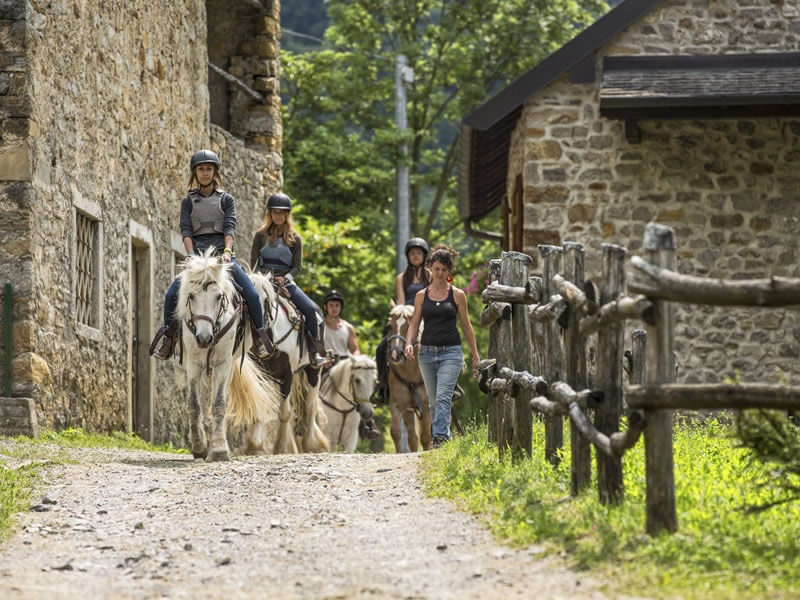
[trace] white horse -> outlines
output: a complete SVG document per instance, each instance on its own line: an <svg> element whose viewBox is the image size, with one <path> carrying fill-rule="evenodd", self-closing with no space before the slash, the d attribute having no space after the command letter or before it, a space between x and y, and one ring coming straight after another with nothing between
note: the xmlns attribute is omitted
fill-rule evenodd
<svg viewBox="0 0 800 600"><path fill-rule="evenodd" d="M244 342L233 352L237 335L237 328L242 319L242 302L233 285L232 266L214 255L211 249L200 256L191 256L184 260L178 299L177 316L182 325L182 346L188 382L191 420L190 437L194 457L214 461L230 460L230 452L227 439L227 425L246 426L247 453L272 453L277 435L280 394L275 383L267 377L246 353L240 367ZM210 432L206 432L210 413Z"/></svg>
<svg viewBox="0 0 800 600"><path fill-rule="evenodd" d="M326 424L326 416L322 410L319 395L320 369L311 366L308 345L305 339L301 350L301 336L305 335L304 329L297 320L291 318L280 302L270 274L251 273L250 277L259 293L264 309L264 322L276 347L283 355L261 362L272 376L281 382L282 396L280 407L280 424L276 453L324 452L329 450L329 442L323 431Z"/></svg>
<svg viewBox="0 0 800 600"><path fill-rule="evenodd" d="M320 394L328 420L326 433L331 445L330 451L335 452L339 444L342 444L344 452L354 452L358 441L359 425L362 419L370 419L373 414L373 408L369 399L374 391L377 373L375 360L365 356L351 356L342 359L329 369L328 375L324 377L321 385Z"/></svg>

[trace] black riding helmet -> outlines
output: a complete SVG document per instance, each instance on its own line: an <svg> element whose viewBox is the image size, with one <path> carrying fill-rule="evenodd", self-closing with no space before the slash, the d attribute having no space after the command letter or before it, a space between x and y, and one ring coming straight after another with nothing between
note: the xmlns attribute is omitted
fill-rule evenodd
<svg viewBox="0 0 800 600"><path fill-rule="evenodd" d="M204 149L193 154L193 155L190 161L190 170L193 171L195 167L201 164L213 164L218 169L220 168L221 164L217 154L210 150Z"/></svg>
<svg viewBox="0 0 800 600"><path fill-rule="evenodd" d="M323 298L323 306L325 306L329 300L339 300L342 304L342 310L344 306L344 299L340 292L334 289L329 291Z"/></svg>
<svg viewBox="0 0 800 600"><path fill-rule="evenodd" d="M292 210L292 201L288 195L281 193L275 193L269 197L266 207L267 211L275 209L290 211Z"/></svg>
<svg viewBox="0 0 800 600"><path fill-rule="evenodd" d="M420 238L412 238L407 241L405 248L405 253L407 260L410 250L413 248L417 248L421 249L424 255L424 259L428 257L429 251L429 247L427 243L424 239Z"/></svg>

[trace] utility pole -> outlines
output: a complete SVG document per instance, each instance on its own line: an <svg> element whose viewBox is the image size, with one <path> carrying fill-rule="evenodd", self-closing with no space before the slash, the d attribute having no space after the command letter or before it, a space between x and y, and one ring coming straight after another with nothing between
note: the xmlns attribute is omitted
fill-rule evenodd
<svg viewBox="0 0 800 600"><path fill-rule="evenodd" d="M401 144L400 151L401 155L397 167L397 177L396 188L397 192L396 217L397 226L396 259L397 272L403 272L408 264L404 251L405 243L410 237L409 196L409 168L404 162L408 155L408 146L405 141ZM395 85L396 96L395 113L396 123L398 130L404 133L407 131L407 113L406 84L414 82L414 73L412 68L408 67L406 55L398 54L396 58Z"/></svg>

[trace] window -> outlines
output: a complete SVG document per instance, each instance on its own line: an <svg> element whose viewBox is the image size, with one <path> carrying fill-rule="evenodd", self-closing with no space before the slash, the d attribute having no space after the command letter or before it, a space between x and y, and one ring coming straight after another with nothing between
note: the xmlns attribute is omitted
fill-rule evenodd
<svg viewBox="0 0 800 600"><path fill-rule="evenodd" d="M99 222L76 210L76 287L75 291L76 313L76 321L87 326L97 329L99 328L99 278L98 269L99 261L98 257L99 247Z"/></svg>

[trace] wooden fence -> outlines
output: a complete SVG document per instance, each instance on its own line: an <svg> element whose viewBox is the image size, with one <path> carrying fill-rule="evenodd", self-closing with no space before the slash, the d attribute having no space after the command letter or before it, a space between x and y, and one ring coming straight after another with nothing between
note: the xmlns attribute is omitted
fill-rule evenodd
<svg viewBox="0 0 800 600"><path fill-rule="evenodd" d="M644 435L646 463L646 532L677 531L673 460L673 418L675 409L738 409L749 408L800 409L800 388L765 384L675 385L674 303L726 306L779 307L800 304L800 279L724 280L686 276L674 271L676 243L672 229L650 222L644 236L645 257L632 256L630 280L626 282L625 249L608 243L602 247L602 271L598 284L584 280L584 246L568 242L562 246L538 246L542 259L542 278L530 276L531 257L517 252L504 252L502 259L489 262L490 283L481 296L486 305L480 323L490 327L488 358L479 365L481 390L489 394L488 423L489 439L502 453L510 450L515 461L532 456L532 413L539 413L545 422L545 458L556 465L563 445L563 417L569 417L571 445L571 494L576 495L591 482L591 444L595 447L599 499L605 503L619 503L624 497L621 456ZM624 351L625 321L639 320L646 328L633 331L630 351ZM622 414L627 414L627 430L619 431ZM629 386L623 387L623 370L628 372Z"/></svg>

